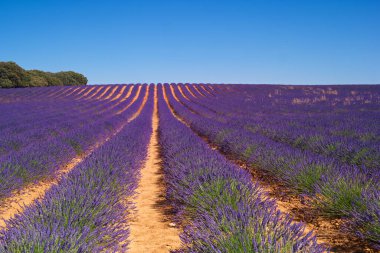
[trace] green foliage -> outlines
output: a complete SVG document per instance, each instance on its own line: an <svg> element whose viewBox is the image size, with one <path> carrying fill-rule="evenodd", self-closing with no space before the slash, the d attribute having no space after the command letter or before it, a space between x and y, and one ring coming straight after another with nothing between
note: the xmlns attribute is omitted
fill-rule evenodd
<svg viewBox="0 0 380 253"><path fill-rule="evenodd" d="M322 175L326 172L328 168L322 165L316 164L315 164L304 168L302 171L289 180L296 186L296 187L300 192L313 193L314 193L315 189L314 188L316 183L320 180Z"/></svg>
<svg viewBox="0 0 380 253"><path fill-rule="evenodd" d="M62 86L63 84L63 82L57 77L56 77L54 73L46 72L38 70L29 70L28 73L33 76L38 76L43 78L46 80L47 84L46 86Z"/></svg>
<svg viewBox="0 0 380 253"><path fill-rule="evenodd" d="M245 150L243 154L243 159L247 160L248 159L249 159L253 152L256 150L257 146L255 145L249 145Z"/></svg>
<svg viewBox="0 0 380 253"><path fill-rule="evenodd" d="M66 72L61 72L55 73L55 76L62 81L63 84L68 85L78 85L87 84L87 78L81 74L71 71L64 71Z"/></svg>
<svg viewBox="0 0 380 253"><path fill-rule="evenodd" d="M365 203L361 202L361 197L364 190L368 188L371 182L367 182L364 186L362 182L354 179L350 179L342 177L342 178L327 182L321 185L321 190L315 202L316 207L320 208L326 216L335 217L340 217L345 215L355 209L362 210L366 209Z"/></svg>
<svg viewBox="0 0 380 253"><path fill-rule="evenodd" d="M25 70L23 69L15 63L13 62L0 62L0 86L9 88L12 87L27 87L28 85L28 76Z"/></svg>
<svg viewBox="0 0 380 253"><path fill-rule="evenodd" d="M29 86L32 87L48 86L48 83L46 79L40 76L31 75L30 77L30 81Z"/></svg>
<svg viewBox="0 0 380 253"><path fill-rule="evenodd" d="M83 150L83 149L80 144L81 143L76 142L78 141L72 140L68 140L69 143L73 148L77 155L82 155L84 151Z"/></svg>
<svg viewBox="0 0 380 253"><path fill-rule="evenodd" d="M25 70L13 62L0 62L0 88L28 87L54 86L71 85L87 85L87 79L84 75L71 71L65 71L54 73L50 72L46 72L38 70Z"/></svg>

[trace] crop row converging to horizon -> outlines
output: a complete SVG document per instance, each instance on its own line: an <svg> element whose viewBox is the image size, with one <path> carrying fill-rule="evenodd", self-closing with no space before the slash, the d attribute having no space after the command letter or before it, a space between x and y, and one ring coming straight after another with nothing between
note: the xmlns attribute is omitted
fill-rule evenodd
<svg viewBox="0 0 380 253"><path fill-rule="evenodd" d="M149 155L148 148L152 143L152 136L157 130L159 157L155 157L162 179L158 186L170 211L162 216L176 226L181 244L174 252L313 252L362 250L366 252L376 252L380 247L380 86L319 86L184 84L129 84L119 85L40 87L33 88L0 90L0 252L124 252L133 249L133 214L138 208L136 195L140 192L144 163ZM153 211L165 213L159 205ZM158 121L157 129L153 128L155 116Z"/></svg>

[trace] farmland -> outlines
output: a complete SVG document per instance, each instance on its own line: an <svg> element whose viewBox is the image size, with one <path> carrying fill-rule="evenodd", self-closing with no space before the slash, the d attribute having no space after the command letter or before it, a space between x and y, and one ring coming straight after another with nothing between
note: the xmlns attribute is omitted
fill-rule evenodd
<svg viewBox="0 0 380 253"><path fill-rule="evenodd" d="M379 252L380 246L380 85L337 85L321 86L180 84L144 84L42 87L0 90L0 252L282 252Z"/></svg>

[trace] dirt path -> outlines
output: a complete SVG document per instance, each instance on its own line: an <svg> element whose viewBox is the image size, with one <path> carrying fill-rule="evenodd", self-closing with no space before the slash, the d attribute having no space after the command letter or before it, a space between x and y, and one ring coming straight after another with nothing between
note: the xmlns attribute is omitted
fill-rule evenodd
<svg viewBox="0 0 380 253"><path fill-rule="evenodd" d="M95 89L96 89L96 87L92 87L84 93L80 97L75 99L75 100L79 100L84 98Z"/></svg>
<svg viewBox="0 0 380 253"><path fill-rule="evenodd" d="M125 91L127 87L126 85L123 85L122 88L118 94L118 95L112 98L111 101L114 101L120 98L122 94L124 94Z"/></svg>
<svg viewBox="0 0 380 253"><path fill-rule="evenodd" d="M131 102L123 108L119 110L116 114L120 114L124 112L126 110L137 100L140 95L141 89L142 89L142 85L139 85L138 89L135 96L133 98ZM128 95L131 93L126 94Z"/></svg>
<svg viewBox="0 0 380 253"><path fill-rule="evenodd" d="M185 99L190 101L190 100L184 93L182 89L178 84L177 86L176 86L179 91L181 94Z"/></svg>
<svg viewBox="0 0 380 253"><path fill-rule="evenodd" d="M46 95L44 96L47 98L51 98L55 96L60 96L58 95L63 94L65 93L67 89L64 87L62 87L59 89L51 91Z"/></svg>
<svg viewBox="0 0 380 253"><path fill-rule="evenodd" d="M206 88L205 86L201 85L200 85L203 90L208 94L212 96L214 95L207 89Z"/></svg>
<svg viewBox="0 0 380 253"><path fill-rule="evenodd" d="M208 87L213 91L215 91L214 87L211 85L206 86Z"/></svg>
<svg viewBox="0 0 380 253"><path fill-rule="evenodd" d="M121 86L115 86L111 91L109 95L107 97L103 98L103 100L107 100L111 98L112 98L112 97L119 88Z"/></svg>
<svg viewBox="0 0 380 253"><path fill-rule="evenodd" d="M169 87L170 88L174 98L176 101L180 102L174 90L173 84L172 86L171 84Z"/></svg>
<svg viewBox="0 0 380 253"><path fill-rule="evenodd" d="M144 107L148 99L149 95L149 86L146 86L146 89L142 104L141 105L135 113L129 118L127 122L129 123L130 122L137 118L140 114Z"/></svg>
<svg viewBox="0 0 380 253"><path fill-rule="evenodd" d="M197 98L197 97L186 84L185 86L186 88L191 95L195 98Z"/></svg>
<svg viewBox="0 0 380 253"><path fill-rule="evenodd" d="M89 100L94 98L95 99L99 99L96 97L104 88L104 86L100 86L94 91L96 92L94 92L84 99Z"/></svg>
<svg viewBox="0 0 380 253"><path fill-rule="evenodd" d="M98 100L105 99L103 98L106 94L111 88L110 86L106 86L106 87L103 91L97 98Z"/></svg>
<svg viewBox="0 0 380 253"><path fill-rule="evenodd" d="M23 189L16 192L10 197L3 200L2 201L0 209L0 229L6 228L5 221L15 216L15 214L20 213L28 206L32 204L35 200L42 199L47 191L49 189L55 184L57 184L61 179L64 176L68 173L79 163L92 152L90 151L82 157L76 157L70 161L67 165L58 171L54 180L37 182L37 184L32 184L27 186ZM96 150L96 145L92 148Z"/></svg>
<svg viewBox="0 0 380 253"><path fill-rule="evenodd" d="M35 201L42 200L45 194L53 185L58 184L60 180L72 170L81 162L87 157L93 153L94 151L107 142L114 136L118 134L126 125L137 117L146 103L147 99L147 94L146 94L142 103L137 112L132 115L129 119L122 124L110 135L106 138L94 144L84 155L78 156L74 158L65 166L57 171L53 180L43 180L37 183L28 185L22 189L17 191L12 194L12 196L1 201L0 212L0 230L6 228L5 221L13 217L17 214L23 212L24 209ZM134 100L130 105L137 100Z"/></svg>
<svg viewBox="0 0 380 253"><path fill-rule="evenodd" d="M206 97L205 96L199 89L197 85L192 85L192 86L202 97Z"/></svg>
<svg viewBox="0 0 380 253"><path fill-rule="evenodd" d="M80 97L84 94L81 94L85 92L90 89L92 89L88 86L85 87L80 90L80 91L75 94L76 96Z"/></svg>
<svg viewBox="0 0 380 253"><path fill-rule="evenodd" d="M171 223L169 219L164 214L165 207L163 205L165 198L165 191L163 187L160 163L161 162L158 147L158 127L159 121L157 109L157 88L155 85L154 96L154 108L152 122L152 126L153 130L148 148L148 155L144 166L141 171L141 176L139 185L136 191L137 195L135 201L136 210L132 215L130 225L131 232L130 237L131 242L129 246L131 253L168 252L174 249L179 248L180 244L179 232L174 223Z"/></svg>
<svg viewBox="0 0 380 253"><path fill-rule="evenodd" d="M78 87L76 88L72 90L70 90L72 91L67 94L65 94L65 98L66 97L70 96L76 93L80 88L81 87Z"/></svg>
<svg viewBox="0 0 380 253"><path fill-rule="evenodd" d="M127 92L126 96L125 94L124 96L125 90L126 89L122 89L116 96L113 96L118 99L113 99L107 102L110 103L112 102L112 105L109 105L103 109L99 111L99 114L101 114L105 112L110 111L114 108L118 106L122 103L130 96L130 92ZM131 105L132 103L132 102L130 103ZM116 114L118 114L117 111ZM130 106L129 104L127 105ZM124 88L126 88L125 86ZM134 101L136 101L135 99Z"/></svg>
<svg viewBox="0 0 380 253"><path fill-rule="evenodd" d="M341 227L343 222L339 219L328 219L319 215L318 210L312 209L308 203L309 199L295 195L289 188L271 175L251 166L247 165L245 162L235 159L232 155L222 152L218 146L212 144L206 136L200 136L213 150L217 150L231 162L237 165L241 168L250 172L254 181L259 182L260 186L270 199L276 201L277 209L286 214L288 214L297 222L303 222L305 226L305 234L313 230L317 237L317 243L328 245L333 252L356 253L365 252L374 253L374 252L367 243L354 236L342 231ZM174 112L167 99L164 91L164 97L173 115L181 122L190 128L190 125L186 122Z"/></svg>

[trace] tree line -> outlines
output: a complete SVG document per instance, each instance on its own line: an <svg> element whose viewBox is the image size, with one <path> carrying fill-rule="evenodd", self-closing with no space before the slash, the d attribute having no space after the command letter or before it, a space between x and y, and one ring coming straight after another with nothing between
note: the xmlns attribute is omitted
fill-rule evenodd
<svg viewBox="0 0 380 253"><path fill-rule="evenodd" d="M71 71L63 71L54 73L37 70L26 70L21 67L14 62L0 62L0 88L28 87L52 86L75 85L86 85L88 81L86 77L82 74Z"/></svg>

